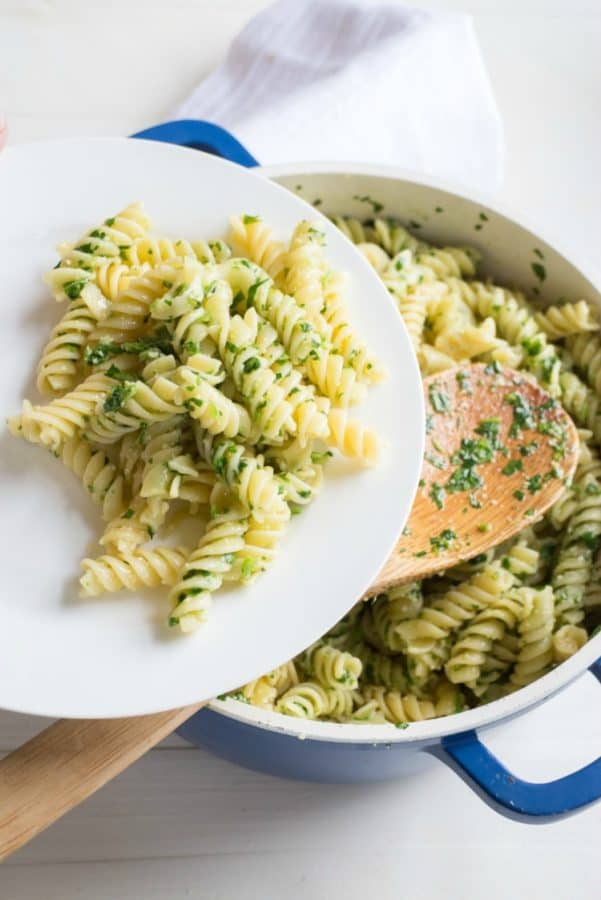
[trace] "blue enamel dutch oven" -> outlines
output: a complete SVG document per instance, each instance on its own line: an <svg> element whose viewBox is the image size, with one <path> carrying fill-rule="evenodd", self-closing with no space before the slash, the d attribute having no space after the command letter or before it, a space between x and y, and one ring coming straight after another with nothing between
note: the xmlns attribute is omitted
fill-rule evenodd
<svg viewBox="0 0 601 900"><path fill-rule="evenodd" d="M589 669L601 683L601 633L565 663L531 685L486 706L446 718L414 723L401 731L389 725L368 726L297 720L231 700L215 701L188 720L178 731L184 739L242 766L278 776L319 782L342 783L392 779L413 772L429 754L447 763L492 806L513 819L541 822L565 817L601 798L601 757L576 772L547 783L532 783L517 778L488 750L480 737L487 728L522 714L551 697ZM324 163L288 165L263 169L265 174L327 212L365 218L372 214L373 203L381 204L381 215L410 219L424 237L434 242L476 245L482 250L487 273L551 299L561 296L585 297L601 306L601 292L588 277L539 234L465 189L453 189L442 182L390 168ZM174 143L213 153L246 167L258 166L257 160L226 130L207 122L188 120L169 122L138 133L134 137ZM541 253L545 258L546 277L543 284L533 276L533 265Z"/></svg>

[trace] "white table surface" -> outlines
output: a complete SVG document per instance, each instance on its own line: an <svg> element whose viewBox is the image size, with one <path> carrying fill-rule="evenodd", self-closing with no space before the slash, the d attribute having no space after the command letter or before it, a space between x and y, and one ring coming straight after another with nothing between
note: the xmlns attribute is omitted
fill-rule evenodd
<svg viewBox="0 0 601 900"><path fill-rule="evenodd" d="M1 900L142 900L192 898L263 900L334 897L420 900L502 898L587 900L601 896L601 870L598 847L601 804L561 823L536 827L513 823L495 814L439 763L412 779L374 786L318 786L283 781L247 772L186 745L174 736L8 861L0 871ZM0 0L0 109L8 117L13 141L68 135L126 134L167 118L173 105L220 59L234 33L265 2L249 0ZM507 130L507 177L502 199L552 227L579 256L600 269L601 11L600 0L467 0L462 5L472 11ZM591 760L601 752L601 696L592 676L586 675L571 689L522 720L490 734L489 745L523 777L540 780L559 776ZM8 752L45 725L43 720L0 712L0 753ZM414 4L453 9L452 0Z"/></svg>

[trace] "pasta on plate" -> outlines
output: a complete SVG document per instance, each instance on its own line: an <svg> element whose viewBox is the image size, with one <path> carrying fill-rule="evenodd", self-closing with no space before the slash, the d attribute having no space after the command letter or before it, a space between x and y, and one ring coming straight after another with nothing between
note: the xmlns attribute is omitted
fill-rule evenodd
<svg viewBox="0 0 601 900"><path fill-rule="evenodd" d="M532 374L575 420L581 437L580 461L572 483L539 524L525 528L516 539L422 582L405 585L355 605L341 621L310 648L285 665L230 694L231 698L290 716L357 723L390 724L403 728L412 722L450 714L493 700L532 682L577 652L601 623L601 561L597 555L601 539L601 341L596 314L585 300L558 303L544 309L522 294L478 277L478 254L469 248L431 246L393 220L378 219L367 222L339 217L333 220L376 270L398 306L425 376L473 361L510 366ZM336 311L342 277L329 272L324 283L329 303L323 316L341 348L352 348L346 358L357 373L371 370L356 340ZM283 271L282 251L257 227L254 242L247 244L248 256L274 273ZM313 286L307 281L305 288L310 298ZM342 409L329 418L347 415Z"/></svg>
<svg viewBox="0 0 601 900"><path fill-rule="evenodd" d="M99 556L82 560L81 595L90 598L108 592L163 586L169 587L168 624L188 633L205 621L215 592L226 582L249 583L269 566L292 516L309 504L320 488L325 460L336 451L361 465L375 465L381 444L377 435L350 411L385 374L350 323L344 297L345 281L328 266L324 234L317 225L300 221L288 242L279 241L259 216L234 217L227 240L187 240L156 236L142 204L132 204L76 241L59 245L59 263L45 278L54 298L67 306L42 353L37 372L37 389L51 398L46 404L25 400L21 413L8 421L12 433L53 453L80 479L105 520ZM201 523L203 530L196 547L167 546L162 539L181 518ZM313 654L314 671L335 676L339 664L326 652ZM280 675L264 695L292 683L292 676ZM340 707L351 711L345 694Z"/></svg>

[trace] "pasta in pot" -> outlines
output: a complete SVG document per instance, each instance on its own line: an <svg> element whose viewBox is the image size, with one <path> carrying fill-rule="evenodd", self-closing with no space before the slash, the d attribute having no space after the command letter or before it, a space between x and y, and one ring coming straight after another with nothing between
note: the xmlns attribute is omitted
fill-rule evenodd
<svg viewBox="0 0 601 900"><path fill-rule="evenodd" d="M596 312L585 300L555 304L543 310L521 293L478 278L478 254L466 247L432 247L393 220L362 221L337 216L333 220L378 272L399 309L425 376L475 360L529 371L580 425L581 456L574 480L540 523L526 529L517 539L419 584L406 585L356 605L334 628L292 662L300 684L273 689L261 698L261 706L288 715L356 723L408 726L412 722L453 713L498 698L530 683L579 650L601 623L601 492L601 339ZM346 411L358 383L356 376L344 385L345 401L329 414L331 445L368 455L364 426L353 424ZM237 223L236 236L255 263L266 261L277 284L285 265L286 251L265 231ZM325 274L323 294L332 298L321 313L332 330L344 319L337 306L338 273ZM331 397L327 356L312 362L316 384ZM244 689L230 696L254 704L254 695ZM353 374L366 374L361 362ZM332 384L341 383L339 375L332 375Z"/></svg>
<svg viewBox="0 0 601 900"><path fill-rule="evenodd" d="M24 401L21 414L8 420L11 433L48 449L77 475L107 522L100 540L102 555L82 560L81 597L148 587L169 586L167 624L187 633L203 624L215 593L225 581L248 584L269 567L291 518L312 502L319 490L330 446L363 465L376 464L380 445L374 431L345 412L383 372L347 318L342 275L330 282L325 237L312 223L300 222L287 242L280 241L257 216L234 217L228 240L174 239L153 233L142 204L133 204L76 240L59 246L59 263L44 277L55 299L68 305L44 349L38 369L37 389L55 397L45 405ZM316 690L302 691L293 663L245 688L241 697L265 706L289 690L286 708L349 716L353 709L344 692L325 697ZM341 677L345 685L357 682L362 666L350 653L324 645L311 654L311 669L329 679L332 690ZM195 548L160 544L177 518L204 528Z"/></svg>

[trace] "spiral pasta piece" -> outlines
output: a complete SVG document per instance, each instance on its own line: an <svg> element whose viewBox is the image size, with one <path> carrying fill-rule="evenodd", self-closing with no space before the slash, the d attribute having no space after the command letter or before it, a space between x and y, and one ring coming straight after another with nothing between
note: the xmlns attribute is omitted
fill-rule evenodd
<svg viewBox="0 0 601 900"><path fill-rule="evenodd" d="M319 490L322 480L323 470L320 465L308 464L306 466L288 470L277 474L276 478L281 489L281 495L287 502L300 506L307 505L312 501Z"/></svg>
<svg viewBox="0 0 601 900"><path fill-rule="evenodd" d="M220 391L194 373L194 371L181 366L178 372L178 381L182 386L185 392L185 405L191 417L199 422L200 426L213 435L222 435L226 437L244 439L249 437L251 432L251 423L249 414L244 407L228 398Z"/></svg>
<svg viewBox="0 0 601 900"><path fill-rule="evenodd" d="M42 444L57 452L63 442L70 439L83 430L86 424L97 409L104 401L114 386L114 381L103 374L95 374L90 376L72 391L60 398L55 399L45 406L34 406L25 399L21 415L9 419L9 428L14 435L23 437L30 442Z"/></svg>
<svg viewBox="0 0 601 900"><path fill-rule="evenodd" d="M362 674L367 683L381 686L391 689L398 690L405 693L411 689L412 679L403 657L388 656L374 649L362 640L355 640L344 644L352 656L361 660L363 668Z"/></svg>
<svg viewBox="0 0 601 900"><path fill-rule="evenodd" d="M271 710L274 708L274 703L277 697L277 691L267 676L262 676L246 684L240 689L233 694L236 698L248 703L259 708Z"/></svg>
<svg viewBox="0 0 601 900"><path fill-rule="evenodd" d="M341 294L344 284L343 278L329 274L323 277L323 316L331 331L329 337L333 347L341 354L346 364L354 370L359 380L369 383L377 383L385 378L385 372L372 355L364 341L360 339L348 320L348 313L345 308L346 304Z"/></svg>
<svg viewBox="0 0 601 900"><path fill-rule="evenodd" d="M261 436L271 442L280 442L287 436L294 434L296 430L292 406L286 397L286 391L277 383L276 376L264 358L252 342L252 333L243 319L234 315L222 333L225 338L220 344L220 353L226 368L249 409L255 432L252 436L256 439Z"/></svg>
<svg viewBox="0 0 601 900"><path fill-rule="evenodd" d="M163 509L154 507L150 510L145 502L140 498L135 498L125 512L114 516L107 524L99 540L100 545L106 549L111 555L125 557L136 552L138 548L150 540L156 530L157 525L163 517Z"/></svg>
<svg viewBox="0 0 601 900"><path fill-rule="evenodd" d="M325 243L325 234L307 222L301 222L295 230L288 250L283 259L282 271L276 283L278 288L288 295L293 296L303 313L315 328L319 335L326 339L330 338L331 330L325 317L324 274L327 269L321 248Z"/></svg>
<svg viewBox="0 0 601 900"><path fill-rule="evenodd" d="M326 687L337 688L341 686L350 690L355 690L358 686L358 681L362 671L362 664L361 660L347 652L339 650L321 642L317 642L304 651L300 658L300 664L307 674L316 678L319 683Z"/></svg>
<svg viewBox="0 0 601 900"><path fill-rule="evenodd" d="M315 719L327 716L334 719L347 717L352 713L354 702L354 693L349 690L331 687L327 688L314 681L306 681L293 686L278 699L276 706L277 711L289 716L308 719Z"/></svg>
<svg viewBox="0 0 601 900"><path fill-rule="evenodd" d="M550 340L557 340L569 336L598 330L600 324L593 318L591 307L584 299L575 303L568 303L551 305L541 312L537 313L535 317L538 325Z"/></svg>
<svg viewBox="0 0 601 900"><path fill-rule="evenodd" d="M196 260L197 256L192 243L184 239L173 240L166 237L157 237L150 235L146 235L133 241L131 245L124 252L123 257L129 265L134 266L148 265L154 267L162 263L174 260L178 258L190 258Z"/></svg>
<svg viewBox="0 0 601 900"><path fill-rule="evenodd" d="M95 559L84 559L81 564L84 572L80 579L81 589L79 594L83 597L94 597L109 592L115 592L123 589L138 590L144 587L154 587L174 584L180 569L189 553L185 548L158 547L145 550L139 550L135 553L123 556L105 555Z"/></svg>
<svg viewBox="0 0 601 900"><path fill-rule="evenodd" d="M597 443L601 443L601 401L595 392L587 387L572 371L562 371L559 380L562 404L568 412L580 426L590 429Z"/></svg>
<svg viewBox="0 0 601 900"><path fill-rule="evenodd" d="M294 661L290 661L279 666L270 672L267 676L276 689L278 696L283 693L291 687L299 683L299 676Z"/></svg>
<svg viewBox="0 0 601 900"><path fill-rule="evenodd" d="M524 365L533 374L553 397L558 397L563 393L560 384L561 364L555 348L547 343L547 336L541 329L535 318L529 311L522 298L506 289L477 282L456 281L451 279L451 283L471 309L484 318L491 317L495 322L498 334L512 345L525 348Z"/></svg>
<svg viewBox="0 0 601 900"><path fill-rule="evenodd" d="M547 671L552 661L553 652L552 645L552 637L554 622L554 601L552 588L548 586L540 590L534 590L530 588L521 588L522 592L532 591L532 611L521 623L519 627L520 639L520 648L516 663L510 677L511 683L516 686L523 686L540 677Z"/></svg>
<svg viewBox="0 0 601 900"><path fill-rule="evenodd" d="M322 348L323 340L294 298L270 286L266 282L259 287L254 296L254 303L258 312L271 323L276 330L292 361L296 365L302 365L310 361L311 356L323 352Z"/></svg>
<svg viewBox="0 0 601 900"><path fill-rule="evenodd" d="M480 325L469 325L458 329L450 328L436 338L435 344L436 348L457 361L471 360L476 357L480 357L492 351L498 346L499 342L496 336L496 327L493 319L489 317L483 320Z"/></svg>
<svg viewBox="0 0 601 900"><path fill-rule="evenodd" d="M168 500L183 499L197 506L207 504L215 481L215 477L212 471L188 454L182 454L161 462L157 462L145 468L142 484L140 488L140 496L144 498L156 498Z"/></svg>
<svg viewBox="0 0 601 900"><path fill-rule="evenodd" d="M58 247L61 258L61 265L80 266L84 268L93 268L115 259L121 258L135 239L142 237L148 232L151 223L141 203L135 203L130 205L116 215L107 219L99 226L91 230L73 244L65 244Z"/></svg>
<svg viewBox="0 0 601 900"><path fill-rule="evenodd" d="M392 588L387 593L377 596L371 603L366 605L363 615L364 629L370 636L370 640L377 648L387 652L400 653L403 648L403 643L397 633L397 627L401 622L414 618L420 613L423 603L423 596L419 582L412 582L407 584Z"/></svg>
<svg viewBox="0 0 601 900"><path fill-rule="evenodd" d="M502 640L507 630L514 630L519 622L526 618L532 610L532 595L528 589L516 588L503 594L490 606L478 614L474 618L459 635L452 648L450 658L445 667L445 673L450 682L457 684L464 683L470 686L478 681L483 666L495 642Z"/></svg>
<svg viewBox="0 0 601 900"><path fill-rule="evenodd" d="M332 216L331 219L336 226L352 243L358 244L362 244L373 241L371 230L367 229L365 225L358 218L343 216ZM376 241L379 245L381 243Z"/></svg>
<svg viewBox="0 0 601 900"><path fill-rule="evenodd" d="M601 341L598 334L587 333L568 337L566 345L574 360L577 368L595 392L597 396L601 397ZM598 330L598 324L594 328Z"/></svg>
<svg viewBox="0 0 601 900"><path fill-rule="evenodd" d="M440 279L455 277L461 278L474 276L476 272L476 266L480 256L471 248L455 247L431 248L418 250L415 257L417 263L430 269Z"/></svg>
<svg viewBox="0 0 601 900"><path fill-rule="evenodd" d="M49 287L55 300L59 302L76 300L81 297L94 278L94 272L86 266L85 268L61 264L43 275L43 280Z"/></svg>
<svg viewBox="0 0 601 900"><path fill-rule="evenodd" d="M357 243L357 248L364 257L380 276L386 269L390 262L390 256L377 243L367 241L362 243Z"/></svg>
<svg viewBox="0 0 601 900"><path fill-rule="evenodd" d="M197 547L187 558L180 570L178 579L170 593L172 608L168 622L171 627L178 626L185 634L197 629L205 620L212 601L212 593L218 589L234 564L236 555L244 548L244 536L248 528L248 514L240 505L232 504L227 492L218 486L212 498L212 503L215 513Z"/></svg>
<svg viewBox="0 0 601 900"><path fill-rule="evenodd" d="M283 346L279 341L276 330L267 322L259 318L253 309L245 314L244 322L252 334L253 342L260 354L260 358L268 365L274 374L274 378L286 401L291 407L291 414L295 427L296 439L300 448L305 448L313 439L323 439L328 433L327 413L330 406L328 399L318 395L314 386L307 382L300 371L293 366Z"/></svg>
<svg viewBox="0 0 601 900"><path fill-rule="evenodd" d="M235 252L239 256L250 259L267 272L270 277L274 279L279 275L284 265L284 260L286 249L283 243L276 239L271 228L267 225L257 216L235 216L230 219L230 241Z"/></svg>
<svg viewBox="0 0 601 900"><path fill-rule="evenodd" d="M244 508L252 513L259 522L264 516L275 515L286 521L289 517L289 510L279 491L272 467L262 465L257 459L247 454L243 446L223 438L216 438L200 429L197 430L197 443L200 454L214 469L218 476L230 488Z"/></svg>
<svg viewBox="0 0 601 900"><path fill-rule="evenodd" d="M328 415L328 421L330 432L326 440L327 445L334 447L347 456L369 466L376 464L380 451L380 442L375 432L371 429L362 425L360 421L350 418L345 410L339 409L331 409Z"/></svg>
<svg viewBox="0 0 601 900"><path fill-rule="evenodd" d="M104 296L113 303L117 301L122 292L126 290L134 276L141 274L140 269L143 271L144 267L137 269L133 269L120 261L112 261L100 264L94 271L95 282Z"/></svg>
<svg viewBox="0 0 601 900"><path fill-rule="evenodd" d="M331 350L327 340L321 336L295 299L274 288L271 279L258 267L250 268L237 265L235 260L226 267L221 267L222 275L230 282L233 290L242 292L248 305L252 305L260 315L274 327L293 364L304 366L306 376L324 395L337 404L344 405L357 402L364 396L364 387L358 381L356 372L335 349Z"/></svg>
<svg viewBox="0 0 601 900"><path fill-rule="evenodd" d="M410 654L420 654L431 651L434 647L447 638L483 609L492 605L506 591L512 586L514 577L511 572L496 563L492 563L463 583L452 588L443 595L424 607L418 617L399 624L396 631L405 643L405 650Z"/></svg>
<svg viewBox="0 0 601 900"><path fill-rule="evenodd" d="M573 625L567 624L562 626L553 634L552 645L553 660L557 665L569 658L581 649L588 642L588 634L585 628L580 627Z"/></svg>
<svg viewBox="0 0 601 900"><path fill-rule="evenodd" d="M232 572L234 580L238 580L244 583L249 583L272 564L277 554L278 547L284 532L286 520L276 512L263 515L259 521L255 516L249 516L246 532L244 536L244 546L236 555Z"/></svg>
<svg viewBox="0 0 601 900"><path fill-rule="evenodd" d="M360 691L365 703L374 702L386 721L395 724L427 720L435 717L436 711L434 703L429 700L421 700L414 694L403 695L397 691L387 691L384 687L372 686L366 686ZM360 720L361 716L361 707L356 713L354 718Z"/></svg>
<svg viewBox="0 0 601 900"><path fill-rule="evenodd" d="M578 483L578 491L573 510L568 522L553 571L551 584L555 595L556 615L560 625L567 624L578 625L584 616L582 609L586 587L591 575L593 566L593 558L601 540L601 482L589 472Z"/></svg>
<svg viewBox="0 0 601 900"><path fill-rule="evenodd" d="M90 309L84 298L80 297L71 304L61 319L53 329L48 342L43 350L38 367L37 382L38 389L41 393L60 394L72 389L78 378L78 366L82 358L84 348L98 321L97 317Z"/></svg>
<svg viewBox="0 0 601 900"><path fill-rule="evenodd" d="M111 462L103 450L94 448L89 442L78 437L74 437L63 444L60 449L60 458L64 465L73 472L82 482L94 502L102 507L103 518L108 521L121 513L124 508L124 495L125 491L124 480L116 465Z"/></svg>
<svg viewBox="0 0 601 900"><path fill-rule="evenodd" d="M266 709L273 709L275 700L283 693L299 683L299 679L294 662L290 661L261 677L243 686L236 694L241 693L240 698L253 705Z"/></svg>
<svg viewBox="0 0 601 900"><path fill-rule="evenodd" d="M183 278L186 272L184 264L177 262L166 263L155 268L144 271L130 279L111 304L108 314L97 326L92 333L90 339L95 342L109 341L119 343L134 339L142 333L149 318L152 303Z"/></svg>
<svg viewBox="0 0 601 900"><path fill-rule="evenodd" d="M136 431L143 423L150 424L167 420L181 413L183 402L182 389L173 383L171 377L176 367L174 358L166 356L147 365L142 372L142 379L137 379L112 382L112 390L104 400L101 411L92 417L86 425L86 436L100 443L113 443L129 432Z"/></svg>

